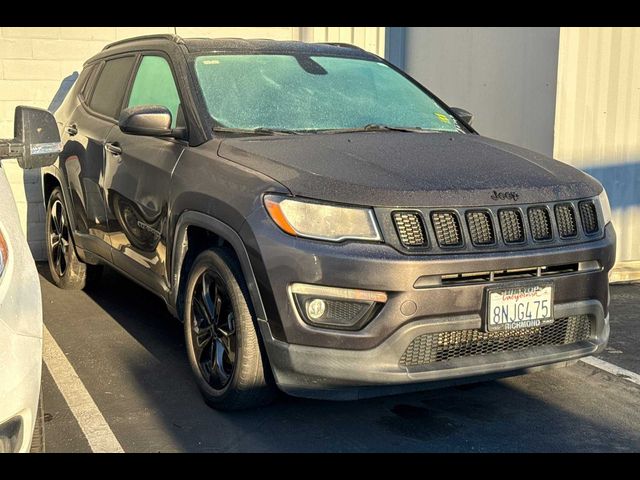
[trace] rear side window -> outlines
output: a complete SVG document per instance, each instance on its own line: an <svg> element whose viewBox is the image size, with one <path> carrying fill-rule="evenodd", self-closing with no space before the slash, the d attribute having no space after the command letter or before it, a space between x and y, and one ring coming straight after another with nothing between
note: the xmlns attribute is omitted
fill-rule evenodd
<svg viewBox="0 0 640 480"><path fill-rule="evenodd" d="M180 101L178 92L170 66L165 57L155 56L145 56L141 62L135 78L128 103L128 107L132 107L142 105L160 105L165 107L171 112L172 118L172 128L175 128L180 105Z"/></svg>
<svg viewBox="0 0 640 480"><path fill-rule="evenodd" d="M83 98L87 98L90 91L90 87L94 82L98 69L95 64L84 69L81 73L78 82L80 86L81 91L80 89L79 93Z"/></svg>
<svg viewBox="0 0 640 480"><path fill-rule="evenodd" d="M94 111L115 119L119 115L126 88L128 83L135 58L131 56L107 61L100 73L89 104Z"/></svg>

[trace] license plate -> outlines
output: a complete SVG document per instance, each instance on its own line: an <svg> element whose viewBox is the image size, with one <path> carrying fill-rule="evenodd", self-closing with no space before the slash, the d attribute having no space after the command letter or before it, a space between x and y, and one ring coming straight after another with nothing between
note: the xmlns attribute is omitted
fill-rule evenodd
<svg viewBox="0 0 640 480"><path fill-rule="evenodd" d="M530 283L506 287L487 289L487 306L486 325L488 331L501 331L542 326L553 323L553 283Z"/></svg>

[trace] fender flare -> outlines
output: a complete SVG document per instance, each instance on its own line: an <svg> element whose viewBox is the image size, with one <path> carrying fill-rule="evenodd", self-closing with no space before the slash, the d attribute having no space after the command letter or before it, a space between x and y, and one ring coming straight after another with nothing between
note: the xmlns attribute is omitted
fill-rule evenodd
<svg viewBox="0 0 640 480"><path fill-rule="evenodd" d="M48 198L45 198L45 182L44 180L46 176L52 176L59 184L67 210L67 219L71 228L72 233L76 232L75 216L68 211L74 206L68 188L68 184L65 173L55 164L46 167L42 168L40 177L41 181L41 187L43 202L43 208L45 212L45 223L46 219L48 202Z"/></svg>
<svg viewBox="0 0 640 480"><path fill-rule="evenodd" d="M187 229L191 226L199 227L214 233L229 243L234 250L239 260L241 269L247 286L254 310L259 320L266 320L266 314L248 253L240 236L235 230L225 223L209 215L196 211L187 211L182 213L176 223L171 260L171 270L172 286L169 303L176 311L178 317L178 295L180 290L181 272L188 245L187 240Z"/></svg>

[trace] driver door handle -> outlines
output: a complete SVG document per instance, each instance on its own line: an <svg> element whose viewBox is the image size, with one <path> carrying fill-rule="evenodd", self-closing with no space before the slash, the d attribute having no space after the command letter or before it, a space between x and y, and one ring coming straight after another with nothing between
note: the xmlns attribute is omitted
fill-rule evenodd
<svg viewBox="0 0 640 480"><path fill-rule="evenodd" d="M115 156L119 156L122 152L122 148L116 143L105 143L105 149L110 153Z"/></svg>
<svg viewBox="0 0 640 480"><path fill-rule="evenodd" d="M75 136L78 132L77 126L75 124L71 124L73 125L70 125L65 128L65 132L70 136Z"/></svg>

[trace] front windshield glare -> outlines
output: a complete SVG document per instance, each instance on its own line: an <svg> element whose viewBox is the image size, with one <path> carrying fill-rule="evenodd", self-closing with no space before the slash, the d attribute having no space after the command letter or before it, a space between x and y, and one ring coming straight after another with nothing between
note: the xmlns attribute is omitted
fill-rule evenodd
<svg viewBox="0 0 640 480"><path fill-rule="evenodd" d="M200 56L195 59L195 70L209 113L218 126L235 129L250 130L259 128L300 131L354 129L375 125L455 132L463 131L452 116L445 111L430 97L401 75L385 64L375 61L340 57L297 55L216 55Z"/></svg>

